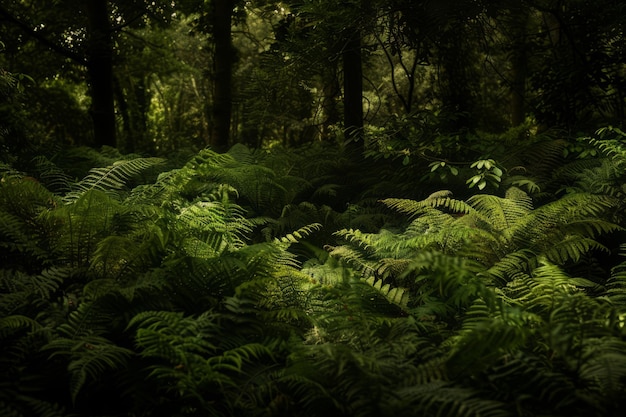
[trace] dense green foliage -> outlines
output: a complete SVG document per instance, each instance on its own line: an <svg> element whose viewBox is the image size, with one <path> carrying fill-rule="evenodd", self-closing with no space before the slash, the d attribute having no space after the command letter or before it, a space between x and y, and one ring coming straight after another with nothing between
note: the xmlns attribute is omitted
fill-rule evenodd
<svg viewBox="0 0 626 417"><path fill-rule="evenodd" d="M8 417L199 417L211 416L370 417L608 417L622 415L626 404L626 138L625 3L613 0L251 0L89 0L13 0L0 3L0 415Z"/></svg>
<svg viewBox="0 0 626 417"><path fill-rule="evenodd" d="M442 166L401 158L352 160L322 147L252 150L238 144L224 155L203 149L183 162L79 148L52 158L38 157L28 174L3 164L0 185L0 271L1 407L5 416L323 416L439 415L452 416L610 416L623 407L626 384L626 262L623 258L625 134L612 128L570 144L547 136L532 138L533 144L473 165L460 166L443 179L436 173ZM473 178L492 170L492 160L500 181L485 183L486 192L476 193Z"/></svg>
<svg viewBox="0 0 626 417"><path fill-rule="evenodd" d="M347 115L361 116L365 136L385 133L431 144L438 134L462 134L479 131L501 133L528 121L542 128L558 128L574 135L608 125L622 126L626 117L624 59L626 5L614 0L353 0L338 2L333 0L249 1L220 0L148 1L95 0L91 2L56 0L52 8L46 0L11 0L0 6L0 116L0 130L12 129L26 137L18 139L0 134L0 146L10 146L15 155L26 143L48 147L62 145L114 146L124 151L163 155L185 147L197 150L211 143L218 124L224 137L230 124L230 146L239 142L255 148L275 143L297 145L316 141L343 142ZM9 108L5 108L5 73L30 75L31 81ZM232 17L231 37L216 34L216 21L227 21L229 6ZM426 124L435 135L420 135L419 124ZM15 120L27 121L28 132L19 132ZM362 99L346 93L348 85L362 94ZM106 12L104 17L87 7L91 3Z"/></svg>

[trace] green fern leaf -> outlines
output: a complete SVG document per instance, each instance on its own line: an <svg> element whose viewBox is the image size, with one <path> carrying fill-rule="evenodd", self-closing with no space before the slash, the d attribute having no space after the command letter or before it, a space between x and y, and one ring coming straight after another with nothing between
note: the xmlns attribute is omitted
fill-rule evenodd
<svg viewBox="0 0 626 417"><path fill-rule="evenodd" d="M66 204L72 203L81 197L85 193L91 190L97 190L107 192L121 190L131 178L143 171L163 162L162 158L137 158L135 159L118 161L104 168L93 168L87 176L75 185L75 189L67 194L63 199Z"/></svg>
<svg viewBox="0 0 626 417"><path fill-rule="evenodd" d="M31 330L39 328L40 326L38 322L28 317L20 315L12 315L10 316L0 317L0 340L5 339L11 335L24 329Z"/></svg>
<svg viewBox="0 0 626 417"><path fill-rule="evenodd" d="M49 357L61 356L65 356L69 357L68 371L70 375L70 389L71 399L75 402L80 392L86 383L90 381L95 381L105 373L110 370L120 369L126 366L128 359L134 354L131 350L115 345L105 338L96 336L88 336L77 339L58 338L45 345L44 350L48 350L52 351Z"/></svg>

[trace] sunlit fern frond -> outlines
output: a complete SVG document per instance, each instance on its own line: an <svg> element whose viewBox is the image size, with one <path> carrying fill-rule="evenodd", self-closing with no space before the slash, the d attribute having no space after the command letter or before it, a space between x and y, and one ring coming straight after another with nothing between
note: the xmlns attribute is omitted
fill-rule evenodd
<svg viewBox="0 0 626 417"><path fill-rule="evenodd" d="M430 198L420 201L406 199L390 198L382 200L382 203L398 212L406 214L412 217L422 214L426 207L442 208L448 210L453 213L462 214L467 214L472 212L473 210L472 206L465 202L448 197L438 197L430 199Z"/></svg>
<svg viewBox="0 0 626 417"><path fill-rule="evenodd" d="M613 159L616 163L621 164L626 163L626 148L624 145L624 140L626 137L626 133L619 128L615 127L606 127L600 129L595 133L596 137L591 137L587 139L591 145L599 149L604 154Z"/></svg>
<svg viewBox="0 0 626 417"><path fill-rule="evenodd" d="M579 291L575 284L575 280L570 277L560 268L553 264L543 261L540 266L534 269L530 275L521 274L517 275L513 281L509 282L507 286L502 288L505 294L519 305L524 305L530 307L538 313L558 306L558 300L562 297L570 296Z"/></svg>
<svg viewBox="0 0 626 417"><path fill-rule="evenodd" d="M540 206L514 224L510 230L513 242L521 247L536 247L540 250L546 249L557 241L562 239L567 235L583 229L583 225L587 224L585 231L595 230L594 238L598 231L607 232L616 229L605 222L599 221L606 217L609 209L617 203L612 197L582 193L576 193L567 195L553 202Z"/></svg>
<svg viewBox="0 0 626 417"><path fill-rule="evenodd" d="M361 250L344 245L342 246L328 247L329 253L332 257L336 257L352 267L356 270L361 272L362 276L369 276L376 268L376 262L368 258Z"/></svg>
<svg viewBox="0 0 626 417"><path fill-rule="evenodd" d="M255 164L264 159L266 155L263 150L252 149L245 145L240 143L236 143L230 148L227 153L235 159L235 160L244 164Z"/></svg>
<svg viewBox="0 0 626 417"><path fill-rule="evenodd" d="M318 206L309 202L302 202L297 204L289 204L284 207L281 214L278 218L268 219L267 225L260 231L266 240L271 240L285 235L292 231L308 225L312 223L316 223L322 225L327 235L338 228L339 220L339 213L335 212L330 206Z"/></svg>
<svg viewBox="0 0 626 417"><path fill-rule="evenodd" d="M515 225L521 217L528 215L533 209L532 199L524 192L516 188L512 187L508 189L504 198L487 194L480 194L469 197L468 202L481 216L480 220L489 224L482 226L487 230L491 227L496 230L505 233Z"/></svg>
<svg viewBox="0 0 626 417"><path fill-rule="evenodd" d="M263 314L267 315L278 314L280 309L284 307L286 314L293 306L297 306L307 297L303 292L306 287L310 287L311 282L310 275L299 272L300 262L288 249L292 242L276 241L249 245L232 254L242 263L241 278L238 282L233 282L234 292L237 297L246 300L253 300L258 306L263 305L268 308ZM272 296L276 296L272 302ZM296 316L300 314L294 311Z"/></svg>
<svg viewBox="0 0 626 417"><path fill-rule="evenodd" d="M410 295L407 289L395 286L389 283L385 283L384 279L378 279L374 276L371 276L363 280L369 285L378 292L389 302L398 306L403 309L406 309L410 300Z"/></svg>
<svg viewBox="0 0 626 417"><path fill-rule="evenodd" d="M85 193L92 190L97 190L110 193L117 196L119 191L126 187L129 180L143 171L153 167L163 162L162 158L137 158L129 160L120 160L106 167L100 168L92 168L87 176L73 186L74 189L65 195L63 199L66 204L72 203L80 198Z"/></svg>
<svg viewBox="0 0 626 417"><path fill-rule="evenodd" d="M378 234L370 233L364 233L357 229L346 229L335 232L335 236L336 235L344 239L353 245L359 248L365 252L372 251L377 248L377 244L375 243L378 239Z"/></svg>
<svg viewBox="0 0 626 417"><path fill-rule="evenodd" d="M305 225L294 231L276 239L283 243L296 243L310 235L320 230L323 226L319 223L310 223L312 224Z"/></svg>
<svg viewBox="0 0 626 417"><path fill-rule="evenodd" d="M606 299L590 296L585 290L595 284L585 279L570 276L557 266L545 262L533 271L531 275L521 275L502 288L505 302L520 314L530 314L534 319L522 327L526 329L533 329L534 338L542 341L536 347L543 346L541 350L535 348L535 354L543 353L556 359L550 367L550 371L557 379L540 380L542 384L556 383L560 371L563 376L575 374L579 385L583 385L588 393L582 396L575 396L569 399L573 404L578 403L579 407L603 410L609 404L614 403L623 391L626 374L626 358L621 327L623 310L610 303ZM546 385L541 388L541 395L545 398L551 385ZM569 386L569 397L575 389Z"/></svg>
<svg viewBox="0 0 626 417"><path fill-rule="evenodd" d="M200 201L182 209L176 218L180 223L180 227L184 229L200 242L204 243L217 254L227 249L236 249L243 246L247 237L252 230L252 224L245 216L245 211L235 203L212 201Z"/></svg>

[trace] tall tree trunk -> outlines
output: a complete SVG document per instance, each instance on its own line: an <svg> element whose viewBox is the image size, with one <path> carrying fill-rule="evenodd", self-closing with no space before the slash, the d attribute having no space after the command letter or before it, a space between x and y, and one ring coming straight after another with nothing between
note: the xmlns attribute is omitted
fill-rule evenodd
<svg viewBox="0 0 626 417"><path fill-rule="evenodd" d="M333 126L337 125L341 120L341 114L337 104L337 100L341 93L341 86L337 74L337 68L333 61L331 68L324 73L322 90L323 94L322 105L322 115L323 119L321 125L320 133L323 140L330 138Z"/></svg>
<svg viewBox="0 0 626 417"><path fill-rule="evenodd" d="M214 0L213 21L213 40L215 49L214 54L214 92L212 112L212 131L210 139L210 144L213 149L220 152L227 150L230 138L232 103L232 84L233 52L231 28L232 22L232 14L234 5L232 0Z"/></svg>
<svg viewBox="0 0 626 417"><path fill-rule="evenodd" d="M454 28L446 31L443 36L439 51L441 70L439 76L439 80L442 89L441 94L444 113L448 116L444 122L444 129L449 133L455 133L466 130L471 130L475 127L473 90L477 87L475 81L475 74L473 74L471 53L466 38L466 28L460 23Z"/></svg>
<svg viewBox="0 0 626 417"><path fill-rule="evenodd" d="M106 145L116 147L116 134L113 83L113 54L112 33L107 0L91 0L85 2L88 21L88 31L87 70L91 94L91 114L93 122L95 146L101 146Z"/></svg>
<svg viewBox="0 0 626 417"><path fill-rule="evenodd" d="M513 26L511 30L513 38L512 41L511 66L512 70L511 89L511 120L512 126L518 126L524 122L526 117L525 105L526 93L527 63L528 59L527 54L527 27L529 16L528 10L521 9L513 12Z"/></svg>
<svg viewBox="0 0 626 417"><path fill-rule="evenodd" d="M344 104L344 126L346 139L350 147L355 148L362 148L363 130L363 80L362 65L361 42L360 32L355 29L342 52L343 70Z"/></svg>
<svg viewBox="0 0 626 417"><path fill-rule="evenodd" d="M148 93L146 90L145 78L139 77L135 79L129 78L122 80L114 76L114 91L119 113L122 120L121 138L118 134L118 148L124 152L153 151L152 144L146 140L147 134ZM121 82L125 82L126 89L122 88Z"/></svg>

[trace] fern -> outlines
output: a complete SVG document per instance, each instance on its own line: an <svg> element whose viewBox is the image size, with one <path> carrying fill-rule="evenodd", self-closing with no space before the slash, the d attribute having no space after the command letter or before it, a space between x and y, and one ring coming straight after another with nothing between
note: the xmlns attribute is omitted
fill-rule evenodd
<svg viewBox="0 0 626 417"><path fill-rule="evenodd" d="M129 349L117 346L105 338L96 336L84 336L76 339L58 338L45 345L44 350L52 350L50 357L61 356L69 356L68 371L70 378L70 393L72 401L76 401L81 390L86 383L96 381L107 371L118 369L125 367L133 352Z"/></svg>
<svg viewBox="0 0 626 417"><path fill-rule="evenodd" d="M36 167L35 169L38 173L38 177L43 184L45 184L46 188L52 191L57 195L69 192L74 181L72 177L64 171L48 158L45 156L41 155L34 158L33 161Z"/></svg>
<svg viewBox="0 0 626 417"><path fill-rule="evenodd" d="M469 213L473 211L472 207L465 202L448 197L437 197L435 198L428 198L422 201L418 202L412 200L392 198L382 200L382 203L393 209L411 216L415 216L420 214L424 211L426 207L433 207L435 208L442 207L449 210L454 213L465 214Z"/></svg>
<svg viewBox="0 0 626 417"><path fill-rule="evenodd" d="M73 190L64 196L64 202L67 204L74 202L84 195L87 191L97 190L105 192L109 192L115 195L126 186L127 182L142 171L152 167L163 162L161 158L138 158L129 160L120 160L104 168L94 168L90 170L89 174L75 185Z"/></svg>
<svg viewBox="0 0 626 417"><path fill-rule="evenodd" d="M409 292L405 289L397 287L391 287L391 284L385 283L383 279L377 279L373 276L368 277L370 278L365 279L365 282L370 285L376 290L391 303L395 304L404 309L408 306L410 295L409 297Z"/></svg>

